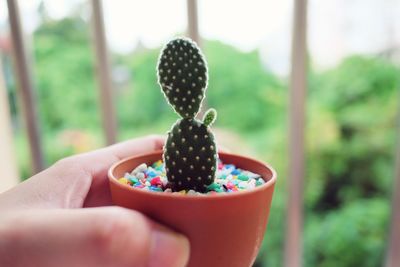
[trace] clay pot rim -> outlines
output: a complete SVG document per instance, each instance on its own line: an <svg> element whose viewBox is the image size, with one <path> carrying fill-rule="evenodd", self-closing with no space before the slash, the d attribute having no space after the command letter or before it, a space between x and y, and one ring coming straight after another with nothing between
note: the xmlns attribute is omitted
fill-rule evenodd
<svg viewBox="0 0 400 267"><path fill-rule="evenodd" d="M149 197L172 198L188 200L199 200L199 199L207 201L208 200L222 199L233 198L239 198L249 194L253 194L259 191L265 190L267 188L273 186L276 182L277 178L277 174L275 170L268 164L264 162L246 156L242 156L234 153L218 152L218 154L223 155L227 155L236 157L252 161L260 165L264 166L270 170L272 174L271 178L262 185L250 190L241 191L227 194L200 195L175 194L169 193L167 194L163 192L157 192L139 189L133 187L129 187L117 181L118 178L113 175L114 169L119 165L134 158L146 156L153 156L164 153L162 150L158 150L150 153L144 153L133 156L128 157L121 160L113 164L108 171L108 178L110 182L114 184L122 190L127 190L133 192L131 193L146 195Z"/></svg>

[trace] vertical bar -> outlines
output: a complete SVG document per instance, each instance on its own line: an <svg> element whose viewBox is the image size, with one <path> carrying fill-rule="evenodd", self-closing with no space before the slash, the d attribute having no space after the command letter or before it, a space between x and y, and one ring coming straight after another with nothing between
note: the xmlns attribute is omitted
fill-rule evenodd
<svg viewBox="0 0 400 267"><path fill-rule="evenodd" d="M285 245L284 260L286 267L297 267L302 266L302 244L303 208L303 193L304 167L305 163L304 156L305 103L307 83L307 47L306 40L307 36L306 32L307 22L307 0L294 0L294 7L293 30L290 88L289 119L289 178L288 182L289 190L289 194L287 214L287 224Z"/></svg>
<svg viewBox="0 0 400 267"><path fill-rule="evenodd" d="M198 27L198 17L197 0L187 0L187 6L188 26L188 36L193 40L200 46L200 41L201 43Z"/></svg>
<svg viewBox="0 0 400 267"><path fill-rule="evenodd" d="M201 36L200 38L198 23L198 13L197 0L187 0L187 8L188 30L188 35L192 40L196 42L199 47L203 46L202 45ZM197 114L197 118L201 120L204 115L206 110L208 109L207 100L203 99L201 107L199 113Z"/></svg>
<svg viewBox="0 0 400 267"><path fill-rule="evenodd" d="M19 178L14 148L14 144L12 136L12 131L7 92L4 81L3 76L3 71L1 61L1 53L0 56L0 148L0 193L5 191L19 183Z"/></svg>
<svg viewBox="0 0 400 267"><path fill-rule="evenodd" d="M107 47L107 43L105 33L105 27L104 23L102 1L100 0L92 0L92 14L94 38L93 39L96 57L96 67L98 83L100 94L100 100L102 115L103 126L107 145L115 143L117 134L116 130L117 126L116 117L113 99L114 99L113 92L111 74L110 62Z"/></svg>
<svg viewBox="0 0 400 267"><path fill-rule="evenodd" d="M392 203L392 212L390 225L388 247L386 257L386 267L393 267L400 266L400 101L399 106L397 130L397 143L396 156L394 184L393 190Z"/></svg>
<svg viewBox="0 0 400 267"><path fill-rule="evenodd" d="M39 132L38 118L35 103L34 90L32 80L32 75L27 63L29 62L27 57L25 44L24 42L20 17L17 0L7 0L13 47L13 53L15 69L18 82L19 90L18 89L22 102L22 110L27 129L31 155L33 172L36 173L40 171L44 168L43 154L41 148L41 142Z"/></svg>

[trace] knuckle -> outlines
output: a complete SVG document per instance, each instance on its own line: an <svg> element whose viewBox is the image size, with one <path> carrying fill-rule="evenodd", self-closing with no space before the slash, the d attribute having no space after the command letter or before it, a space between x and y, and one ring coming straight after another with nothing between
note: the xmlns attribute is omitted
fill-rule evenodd
<svg viewBox="0 0 400 267"><path fill-rule="evenodd" d="M72 156L66 157L57 161L52 167L52 169L56 170L58 175L63 174L66 176L75 177L81 175L85 175L90 174L90 173L87 168L86 169L87 165L82 155L74 155Z"/></svg>
<svg viewBox="0 0 400 267"><path fill-rule="evenodd" d="M77 156L70 156L63 158L57 161L54 165L55 167L59 167L68 169L76 167L79 162Z"/></svg>

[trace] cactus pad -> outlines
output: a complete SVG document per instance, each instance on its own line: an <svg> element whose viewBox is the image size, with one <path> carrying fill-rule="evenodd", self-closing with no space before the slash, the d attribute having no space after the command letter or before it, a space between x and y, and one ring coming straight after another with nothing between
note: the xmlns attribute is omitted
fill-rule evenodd
<svg viewBox="0 0 400 267"><path fill-rule="evenodd" d="M178 191L184 189L188 190L192 189L201 192L205 192L208 185L213 183L215 175L217 162L216 146L213 135L208 127L200 121L193 119L185 119L178 120L168 134L168 138L166 143L163 156L166 167L167 176L172 186L173 190Z"/></svg>
<svg viewBox="0 0 400 267"><path fill-rule="evenodd" d="M206 62L200 50L194 42L186 38L177 38L166 44L160 55L158 63L158 81L169 103L180 116L184 118L194 118L199 111L204 95L208 79Z"/></svg>
<svg viewBox="0 0 400 267"><path fill-rule="evenodd" d="M209 128L216 118L216 111L213 109L208 110L205 115L202 122L195 119L196 114L198 113L206 90L208 79L207 67L203 56L199 48L190 39L182 38L178 38L169 42L161 52L158 64L158 81L167 100L174 109L182 118L177 121L168 134L168 138L164 147L164 151L163 156L166 167L166 173L171 186L174 191L187 190L191 189L200 192L205 192L208 186L214 182L217 165L217 159L218 155L214 137Z"/></svg>

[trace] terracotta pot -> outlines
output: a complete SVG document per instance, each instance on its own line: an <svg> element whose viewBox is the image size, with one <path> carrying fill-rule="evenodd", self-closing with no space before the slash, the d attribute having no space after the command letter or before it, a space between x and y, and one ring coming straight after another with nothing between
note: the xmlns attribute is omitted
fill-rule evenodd
<svg viewBox="0 0 400 267"><path fill-rule="evenodd" d="M134 168L142 163L150 164L160 159L163 152L159 152L132 157L122 160L111 167L108 173L112 197L114 204L139 211L158 222L186 235L190 239L191 253L188 266L193 267L240 267L251 266L257 256L266 228L276 177L276 172L266 164L256 160L228 153L218 153L221 160L226 163L233 164L240 168L260 174L264 179L266 183L252 190L227 194L220 194L203 196L174 194L154 192L137 189L121 184L116 180L127 172L131 172Z"/></svg>

